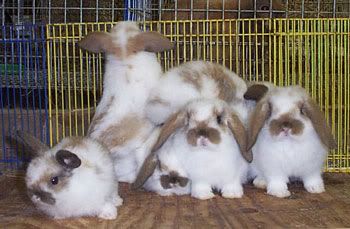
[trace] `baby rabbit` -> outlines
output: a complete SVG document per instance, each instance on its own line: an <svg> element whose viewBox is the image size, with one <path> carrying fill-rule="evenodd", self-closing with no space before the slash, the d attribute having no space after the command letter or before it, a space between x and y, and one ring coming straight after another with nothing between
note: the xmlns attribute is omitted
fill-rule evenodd
<svg viewBox="0 0 350 229"><path fill-rule="evenodd" d="M181 184L179 178L187 182L184 178L188 178L191 182L190 192L193 197L201 199L208 199L214 197L212 190L213 188L221 190L223 197L230 198L242 197L243 193L242 183L246 180L246 175L248 164L244 158L250 156L246 154L246 132L244 127L237 115L224 101L211 99L198 99L189 103L179 111L168 119L163 126L157 142L153 148L152 152L146 160L137 179L134 184L134 187L139 187L153 172L156 167L156 176L165 170L170 176L163 185L164 181L161 185L163 189L172 188L168 183L178 183L177 188L182 187L185 192L188 184L184 182ZM161 186L150 187L150 183L146 183L146 188L162 194L164 190L156 190ZM156 183L152 177L151 182ZM178 189L173 193L177 194ZM158 168L157 165L159 159Z"/></svg>
<svg viewBox="0 0 350 229"><path fill-rule="evenodd" d="M110 33L102 32L93 32L89 34L79 42L79 46L84 49L91 52L97 53L101 52L106 53L106 60L104 78L103 94L88 131L88 136L101 142L107 146L115 160L115 169L119 181L128 182L132 182L135 178L139 168L147 155L159 132L155 127L146 117L144 110L147 98L163 73L155 53L174 48L173 44L166 38L162 35L156 32L142 32L135 22L128 22L119 22L115 25Z"/></svg>
<svg viewBox="0 0 350 229"><path fill-rule="evenodd" d="M17 135L19 139L25 146L29 147L36 156L29 164L27 170L25 179L28 192L30 198L36 207L48 215L57 219L72 217L89 216L97 216L104 219L115 219L117 216L117 206L122 205L122 200L118 194L118 184L114 172L112 159L108 150L94 140L88 138L74 137L66 138L51 149L32 136L24 132L18 131Z"/></svg>
<svg viewBox="0 0 350 229"><path fill-rule="evenodd" d="M299 178L304 182L304 186L308 192L315 193L320 193L325 191L324 184L321 176L322 170L328 150L336 147L336 143L319 107L310 97L304 89L298 86L290 86L288 87L269 87L267 93L260 99L252 113L248 131L248 150L252 148L253 154L253 159L250 170L251 175L255 178L253 182L256 187L263 188L267 188L267 193L274 196L281 197L286 197L290 195L287 185L291 177Z"/></svg>
<svg viewBox="0 0 350 229"><path fill-rule="evenodd" d="M187 103L192 100L201 98L216 99L220 99L226 102L231 106L236 108L237 115L244 122L248 119L247 108L243 96L247 89L247 86L244 80L228 69L217 63L213 63L204 61L194 61L190 62L187 62L166 72L157 85L151 93L146 106L146 113L148 118L155 124L163 124L172 114L176 112Z"/></svg>

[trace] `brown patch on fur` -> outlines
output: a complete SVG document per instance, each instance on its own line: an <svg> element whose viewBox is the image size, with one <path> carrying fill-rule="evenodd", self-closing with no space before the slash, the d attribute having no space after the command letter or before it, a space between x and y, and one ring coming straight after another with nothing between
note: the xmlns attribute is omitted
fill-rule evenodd
<svg viewBox="0 0 350 229"><path fill-rule="evenodd" d="M262 84L255 84L249 87L248 88L244 95L244 98L248 100L254 100L258 102L267 92L268 91L268 87Z"/></svg>
<svg viewBox="0 0 350 229"><path fill-rule="evenodd" d="M161 104L166 106L170 106L170 104L171 103L167 102L161 98L157 96L155 97L150 100L149 101L150 104Z"/></svg>
<svg viewBox="0 0 350 229"><path fill-rule="evenodd" d="M228 121L228 126L236 140L241 152L242 156L249 162L251 162L253 158L252 152L247 150L247 132L243 124L236 114L231 114L231 115Z"/></svg>
<svg viewBox="0 0 350 229"><path fill-rule="evenodd" d="M137 115L131 115L127 117L126 117L121 120L116 124L112 125L107 128L98 136L98 140L108 147L109 150L114 147L117 146L121 146L137 135L139 130L142 126L144 122L145 121L137 117Z"/></svg>
<svg viewBox="0 0 350 229"><path fill-rule="evenodd" d="M234 82L225 70L225 68L220 65L216 64L208 64L205 70L207 75L213 79L216 83L219 90L218 97L218 98L227 102L231 102L234 99L236 91L236 87Z"/></svg>
<svg viewBox="0 0 350 229"><path fill-rule="evenodd" d="M55 192L58 192L63 190L67 187L71 174L70 172L64 171L63 172L63 168L57 163L55 159L49 162L53 164L52 165L51 167L55 167L60 166L62 169L56 173L54 173L46 174L40 177L40 179L33 184L31 185L29 189L36 190L41 190L40 186L47 186ZM58 182L55 186L51 183L51 179L55 177L58 177Z"/></svg>
<svg viewBox="0 0 350 229"><path fill-rule="evenodd" d="M68 141L64 144L62 145L62 149L69 148L74 148L80 146L78 147L86 148L86 145L84 141L84 137L76 136L71 136L70 138L69 136L69 141Z"/></svg>
<svg viewBox="0 0 350 229"><path fill-rule="evenodd" d="M271 134L276 136L280 134L283 130L283 128L286 128L291 129L292 134L294 135L298 135L302 134L303 128L304 130L304 125L300 120L294 119L292 113L287 113L283 115L282 115L277 119L271 120L269 128L269 130Z"/></svg>
<svg viewBox="0 0 350 229"><path fill-rule="evenodd" d="M90 136L96 129L101 123L102 121L108 113L110 108L112 105L115 99L115 97L113 96L111 96L103 112L98 113L98 114L96 113L93 118L91 122L90 126L88 130L87 136Z"/></svg>
<svg viewBox="0 0 350 229"><path fill-rule="evenodd" d="M248 151L252 148L255 143L259 133L264 124L267 119L271 114L271 108L269 102L266 100L261 100L261 101L257 103L256 107L250 117L250 119L248 131L248 138L247 151Z"/></svg>
<svg viewBox="0 0 350 229"><path fill-rule="evenodd" d="M196 128L190 129L187 133L187 141L190 145L195 146L197 146L197 139L201 136L207 138L211 143L215 144L219 144L221 141L221 137L220 133L217 129L210 127L206 126L208 125L204 123L199 123Z"/></svg>
<svg viewBox="0 0 350 229"><path fill-rule="evenodd" d="M168 39L161 34L157 32L153 32L149 31L150 32L142 32L133 37L128 41L126 55L128 56L136 53L142 51L153 52L155 53L164 51L169 50L174 48L174 44Z"/></svg>
<svg viewBox="0 0 350 229"><path fill-rule="evenodd" d="M164 189L169 189L173 187L174 185L178 185L182 187L185 187L187 184L189 180L188 178L180 176L179 175L177 172L173 171L172 171L168 174L170 175L163 175L160 177L160 181L161 185ZM172 184L173 184L173 186L169 185Z"/></svg>
<svg viewBox="0 0 350 229"><path fill-rule="evenodd" d="M193 85L199 92L202 88L202 77L201 73L190 68L186 67L188 65L183 65L183 67L181 70L179 75L181 75L184 82Z"/></svg>
<svg viewBox="0 0 350 229"><path fill-rule="evenodd" d="M51 193L43 191L39 189L28 189L28 194L31 199L34 195L38 197L39 197L42 202L50 205L54 205L56 201L53 197Z"/></svg>
<svg viewBox="0 0 350 229"><path fill-rule="evenodd" d="M90 52L97 53L106 52L110 52L115 49L112 38L109 33L103 32L91 32L86 36L78 42L79 47Z"/></svg>
<svg viewBox="0 0 350 229"><path fill-rule="evenodd" d="M162 125L161 131L156 143L153 146L151 152L147 157L144 162L132 186L133 189L137 189L140 188L153 173L158 163L157 157L156 156L156 152L176 130L182 127L186 124L186 112L184 111L178 111L178 112L169 117L168 119L163 126Z"/></svg>
<svg viewBox="0 0 350 229"><path fill-rule="evenodd" d="M321 110L317 104L313 100L309 98L302 108L302 112L310 119L314 128L323 144L330 149L334 149L338 146L332 134L331 129L328 125Z"/></svg>

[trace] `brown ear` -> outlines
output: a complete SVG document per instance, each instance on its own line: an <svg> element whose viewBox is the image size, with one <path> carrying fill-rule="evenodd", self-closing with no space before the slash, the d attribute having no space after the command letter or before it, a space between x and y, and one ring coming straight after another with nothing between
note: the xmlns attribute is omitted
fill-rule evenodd
<svg viewBox="0 0 350 229"><path fill-rule="evenodd" d="M103 53L113 49L114 44L113 46L112 38L108 33L104 32L92 32L87 35L87 36L80 40L78 44L80 48L81 48L90 52L97 53Z"/></svg>
<svg viewBox="0 0 350 229"><path fill-rule="evenodd" d="M56 154L56 156L55 157L57 162L64 167L68 169L73 169L77 168L81 165L81 161L77 155L69 151L65 150L59 150Z"/></svg>
<svg viewBox="0 0 350 229"><path fill-rule="evenodd" d="M128 47L129 52L137 52L142 51L153 52L155 53L164 51L169 50L174 48L174 44L168 39L161 34L157 32L152 32L148 31L150 32L144 32L140 33L129 40Z"/></svg>
<svg viewBox="0 0 350 229"><path fill-rule="evenodd" d="M338 146L332 134L330 127L328 126L323 114L321 110L317 104L313 100L309 98L302 108L302 112L310 119L314 128L323 144L330 149L334 149Z"/></svg>
<svg viewBox="0 0 350 229"><path fill-rule="evenodd" d="M236 114L231 114L231 116L228 121L228 126L235 138L238 144L243 157L249 162L251 162L253 158L253 157L250 151L247 151L247 133L245 128L243 124Z"/></svg>
<svg viewBox="0 0 350 229"><path fill-rule="evenodd" d="M268 89L268 87L262 84L255 84L249 87L248 88L244 95L244 98L248 100L255 100L257 102L267 93Z"/></svg>
<svg viewBox="0 0 350 229"><path fill-rule="evenodd" d="M165 123L161 128L161 131L156 143L153 146L151 152L147 157L144 162L140 170L136 179L132 185L132 189L137 189L141 187L153 173L157 165L158 161L156 153L171 135L178 129L185 125L186 121L185 111L179 111L171 116Z"/></svg>
<svg viewBox="0 0 350 229"><path fill-rule="evenodd" d="M24 145L25 146L29 148L30 154L31 152L34 156L38 156L40 155L44 152L50 149L50 148L32 135L26 132L18 130L17 132L16 130L16 134L18 138Z"/></svg>
<svg viewBox="0 0 350 229"><path fill-rule="evenodd" d="M249 152L255 143L259 133L268 117L271 115L271 108L269 102L266 100L265 100L258 102L250 118L248 130L248 145L246 150Z"/></svg>

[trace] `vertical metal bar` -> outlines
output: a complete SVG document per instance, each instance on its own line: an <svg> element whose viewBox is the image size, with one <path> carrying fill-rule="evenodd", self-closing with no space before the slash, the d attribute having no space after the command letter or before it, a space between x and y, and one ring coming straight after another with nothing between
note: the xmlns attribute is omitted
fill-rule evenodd
<svg viewBox="0 0 350 229"><path fill-rule="evenodd" d="M81 24L83 20L83 0L80 0L80 7L79 11L80 17L79 18Z"/></svg>
<svg viewBox="0 0 350 229"><path fill-rule="evenodd" d="M304 3L305 0L302 0L301 3L302 3L301 7L302 15L301 15L303 19L304 17L305 5L305 1Z"/></svg>
<svg viewBox="0 0 350 229"><path fill-rule="evenodd" d="M335 19L336 15L336 0L333 0L333 16Z"/></svg>
<svg viewBox="0 0 350 229"><path fill-rule="evenodd" d="M5 0L2 0L1 8L2 10L1 9L2 13L2 18L1 16L2 20L2 25L5 25Z"/></svg>
<svg viewBox="0 0 350 229"><path fill-rule="evenodd" d="M99 2L100 1L96 0L96 22L99 22Z"/></svg>
<svg viewBox="0 0 350 229"><path fill-rule="evenodd" d="M112 0L112 12L111 21L114 22L115 18L115 0Z"/></svg>
<svg viewBox="0 0 350 229"><path fill-rule="evenodd" d="M64 23L68 22L67 21L67 0L64 0Z"/></svg>

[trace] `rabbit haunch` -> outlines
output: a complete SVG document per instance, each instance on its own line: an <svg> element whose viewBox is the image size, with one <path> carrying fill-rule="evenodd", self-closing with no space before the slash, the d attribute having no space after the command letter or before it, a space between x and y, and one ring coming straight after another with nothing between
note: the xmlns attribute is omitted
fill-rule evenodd
<svg viewBox="0 0 350 229"><path fill-rule="evenodd" d="M314 193L324 192L324 186L321 174L328 150L336 146L335 141L320 108L301 87L295 86L285 87L269 88L269 92L258 102L255 109L252 113L248 134L248 149L252 147L253 155L250 172L252 177L255 178L253 182L255 186L262 188L267 188L267 193L279 197L285 197L290 195L287 185L289 178L294 177L298 178L302 180L307 191Z"/></svg>
<svg viewBox="0 0 350 229"><path fill-rule="evenodd" d="M201 61L193 61L181 65L168 71L160 80L156 88L151 92L146 109L147 117L153 122L157 124L163 123L170 115L174 113L188 102L195 99L202 98L206 98L219 99L223 100L232 106L241 108L236 110L241 120L245 121L247 117L247 108L244 101L243 96L247 89L245 82L234 73L222 66L216 63Z"/></svg>
<svg viewBox="0 0 350 229"><path fill-rule="evenodd" d="M96 141L90 138L72 137L66 138L51 149L32 136L24 132L18 131L17 134L19 141L29 148L35 156L29 164L27 170L25 179L29 197L36 206L39 209L46 214L55 218L62 218L88 216L97 216L104 219L115 219L117 216L117 206L122 205L122 200L118 194L118 186L114 170L112 159L107 149Z"/></svg>
<svg viewBox="0 0 350 229"><path fill-rule="evenodd" d="M106 53L106 59L104 78L103 94L88 132L88 136L98 140L107 146L115 159L115 170L120 181L132 182L136 175L138 168L149 151L149 147L153 142L153 138L148 136L156 135L157 131L154 125L145 118L144 109L145 104L150 92L154 87L163 73L160 65L154 52L159 52L173 48L173 44L166 38L160 34L155 32L142 32L134 22L118 22L113 28L111 33L97 32L90 33L79 42L80 47L92 52L102 52Z"/></svg>

